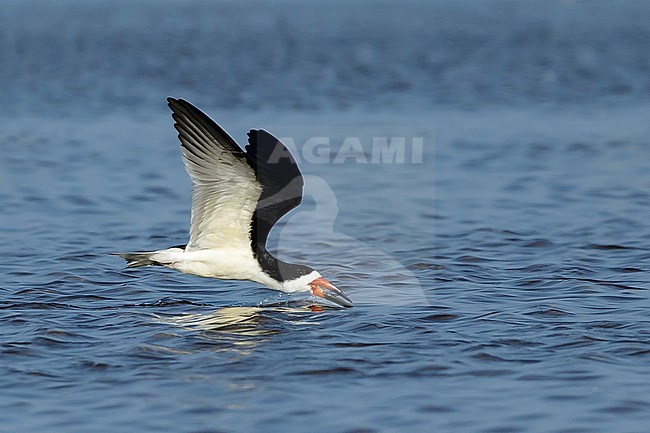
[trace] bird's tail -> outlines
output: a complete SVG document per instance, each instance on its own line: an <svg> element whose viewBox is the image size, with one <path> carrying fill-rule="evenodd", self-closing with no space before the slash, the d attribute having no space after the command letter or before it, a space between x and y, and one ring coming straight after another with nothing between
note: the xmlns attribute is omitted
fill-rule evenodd
<svg viewBox="0 0 650 433"><path fill-rule="evenodd" d="M150 252L128 253L116 253L110 254L124 258L127 262L127 268L139 267L146 266L162 266L162 264L152 259L152 255L153 256L159 252L158 251L154 252Z"/></svg>

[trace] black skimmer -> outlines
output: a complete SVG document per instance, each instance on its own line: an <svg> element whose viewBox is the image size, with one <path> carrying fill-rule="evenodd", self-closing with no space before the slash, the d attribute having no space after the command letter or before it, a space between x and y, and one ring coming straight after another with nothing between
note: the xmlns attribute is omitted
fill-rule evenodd
<svg viewBox="0 0 650 433"><path fill-rule="evenodd" d="M116 254L127 260L127 268L154 265L163 266L185 273L211 278L254 281L272 289L287 292L308 292L344 307L352 307L352 300L315 270L305 265L287 263L272 256L266 249L267 238L272 228L279 219L301 203L304 181L296 161L281 141L264 130L250 130L245 151L217 124L201 111L184 99L167 98L181 145L184 165L192 181L192 204L189 240L187 244L156 251Z"/></svg>

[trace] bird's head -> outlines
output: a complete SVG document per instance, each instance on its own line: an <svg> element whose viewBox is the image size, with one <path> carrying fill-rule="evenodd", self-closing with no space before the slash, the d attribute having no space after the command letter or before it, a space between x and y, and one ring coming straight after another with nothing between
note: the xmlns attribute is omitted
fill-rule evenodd
<svg viewBox="0 0 650 433"><path fill-rule="evenodd" d="M299 277L285 280L281 283L286 292L298 292L309 291L315 296L322 298L344 307L352 307L354 302L338 288L326 279L318 272L310 268L303 267L309 270Z"/></svg>

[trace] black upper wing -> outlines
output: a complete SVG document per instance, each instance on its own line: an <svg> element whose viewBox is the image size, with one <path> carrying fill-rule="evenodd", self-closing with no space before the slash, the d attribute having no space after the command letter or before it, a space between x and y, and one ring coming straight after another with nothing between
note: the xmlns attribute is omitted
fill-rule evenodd
<svg viewBox="0 0 650 433"><path fill-rule="evenodd" d="M264 130L251 130L248 134L248 144L246 150L249 163L255 172L256 178L262 187L262 192L253 216L252 239L253 247L256 252L264 251L269 232L278 220L301 203L304 183L302 175L294 158L284 144L278 139Z"/></svg>

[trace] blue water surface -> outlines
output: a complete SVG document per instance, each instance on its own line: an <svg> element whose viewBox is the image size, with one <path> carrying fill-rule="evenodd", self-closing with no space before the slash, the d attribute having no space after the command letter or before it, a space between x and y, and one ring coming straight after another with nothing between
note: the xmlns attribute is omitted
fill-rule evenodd
<svg viewBox="0 0 650 433"><path fill-rule="evenodd" d="M533 2L317 1L225 2L191 1L50 2L5 2L0 9L0 80L2 92L0 142L0 432L90 432L554 432L647 432L650 424L650 299L650 170L650 56L650 6L644 2ZM184 97L204 109L243 145L248 128L266 128L292 146L306 178L305 202L275 227L270 244L284 260L310 264L344 290L356 302L353 309L333 309L308 296L280 294L251 283L203 279L159 268L126 269L114 252L158 249L187 242L191 191L165 97ZM395 152L377 153L383 139Z"/></svg>

